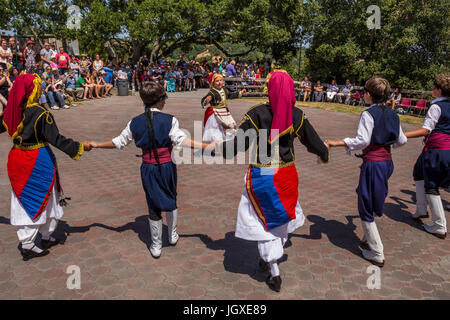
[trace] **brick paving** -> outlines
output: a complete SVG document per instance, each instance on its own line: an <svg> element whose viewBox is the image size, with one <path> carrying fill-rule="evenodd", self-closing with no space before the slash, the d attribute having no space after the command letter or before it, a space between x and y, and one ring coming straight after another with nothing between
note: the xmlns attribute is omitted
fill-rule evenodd
<svg viewBox="0 0 450 320"><path fill-rule="evenodd" d="M385 247L386 265L381 270L381 289L369 290L367 284L369 263L362 258L358 243L362 230L357 212L356 187L360 160L346 155L343 149L333 150L330 164L317 165L315 156L308 153L300 143L296 141L296 163L300 179L300 202L306 217L305 225L292 234L280 266L283 281L282 293L272 292L264 282L266 275L257 271L258 253L256 243L234 238L237 209L243 187L246 165L205 165L184 164L178 166L179 244L175 247L168 246L166 226L163 231L163 251L160 260L152 259L148 249L150 239L145 198L140 181L138 150L133 144L123 151L97 150L85 154L80 161L73 161L59 151L55 150L65 192L72 200L57 230L57 236L64 240L63 244L53 248L48 256L23 262L17 248L18 243L14 227L9 224L10 188L6 173L6 164L10 141L5 134L0 136L0 198L2 204L0 210L0 299L344 299L450 299L450 241L438 239L424 232L419 224L409 217L414 210L414 186L411 174L413 165L421 149L421 141L417 138L394 152L395 171L390 181L390 192L386 201L385 216L376 220ZM69 110L53 111L62 134L80 140L107 140L117 135L132 117L143 111L138 96L129 96L90 101ZM341 138L355 134L358 122L358 116L304 108L309 119L323 138ZM193 120L203 120L203 112L199 104L200 93L171 94L165 110L178 118L182 127L193 133ZM78 265L81 271L81 290L69 290L66 286L69 265ZM231 110L237 122L253 103L248 101L230 101ZM450 198L447 193L443 192L444 205ZM403 129L408 130L415 126L404 124Z"/></svg>

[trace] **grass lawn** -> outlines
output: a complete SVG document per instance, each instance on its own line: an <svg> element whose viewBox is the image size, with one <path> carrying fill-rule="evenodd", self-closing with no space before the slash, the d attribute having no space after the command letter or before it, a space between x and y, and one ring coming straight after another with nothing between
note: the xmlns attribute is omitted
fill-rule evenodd
<svg viewBox="0 0 450 320"><path fill-rule="evenodd" d="M335 103L319 102L301 102L299 101L295 104L298 106L304 106L309 108L313 108L345 113L351 114L360 115L364 109L364 108L356 106ZM399 114L400 119L402 123L406 123L415 125L422 126L424 119L420 117L408 115L403 115ZM239 100L249 101L253 101L256 103L268 102L268 99L260 98L242 98Z"/></svg>

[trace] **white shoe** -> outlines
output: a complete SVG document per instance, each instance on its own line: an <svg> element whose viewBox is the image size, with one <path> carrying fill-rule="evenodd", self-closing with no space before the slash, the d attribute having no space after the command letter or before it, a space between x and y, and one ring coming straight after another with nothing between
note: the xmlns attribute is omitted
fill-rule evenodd
<svg viewBox="0 0 450 320"><path fill-rule="evenodd" d="M51 109L54 110L58 110L61 109L57 106L52 106Z"/></svg>
<svg viewBox="0 0 450 320"><path fill-rule="evenodd" d="M70 109L70 106L66 105L65 105L61 108L66 109Z"/></svg>
<svg viewBox="0 0 450 320"><path fill-rule="evenodd" d="M168 232L169 244L173 246L177 244L179 237L176 230L177 226L177 218L178 214L177 209L174 210L170 212L167 212L166 216L168 228Z"/></svg>
<svg viewBox="0 0 450 320"><path fill-rule="evenodd" d="M161 256L162 242L162 219L158 221L156 221L149 219L151 237L152 241L152 243L150 246L150 251L152 256L157 259Z"/></svg>
<svg viewBox="0 0 450 320"><path fill-rule="evenodd" d="M367 240L367 244L370 250L364 249L362 250L362 254L365 259L376 265L380 267L384 267L384 262L383 245L379 234L375 222L370 222L362 221L362 224L365 236Z"/></svg>
<svg viewBox="0 0 450 320"><path fill-rule="evenodd" d="M427 194L426 196L431 209L431 213L433 224L429 225L423 224L425 231L445 240L447 231L445 214L444 211L443 206L440 195L435 195Z"/></svg>
<svg viewBox="0 0 450 320"><path fill-rule="evenodd" d="M427 210L427 203L425 195L424 180L420 180L415 182L416 188L416 211L412 216L412 218L416 219L425 218L429 217Z"/></svg>

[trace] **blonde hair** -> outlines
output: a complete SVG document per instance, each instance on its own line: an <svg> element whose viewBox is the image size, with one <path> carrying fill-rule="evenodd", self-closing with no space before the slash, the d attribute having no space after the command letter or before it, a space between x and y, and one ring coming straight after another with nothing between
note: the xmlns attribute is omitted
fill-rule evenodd
<svg viewBox="0 0 450 320"><path fill-rule="evenodd" d="M442 96L449 97L450 95L450 74L440 74L435 77L435 86L436 84L438 88L442 90Z"/></svg>
<svg viewBox="0 0 450 320"><path fill-rule="evenodd" d="M388 99L390 95L391 87L388 81L384 78L377 76L375 76L366 81L365 85L365 89L369 92L372 97L374 102L383 102Z"/></svg>

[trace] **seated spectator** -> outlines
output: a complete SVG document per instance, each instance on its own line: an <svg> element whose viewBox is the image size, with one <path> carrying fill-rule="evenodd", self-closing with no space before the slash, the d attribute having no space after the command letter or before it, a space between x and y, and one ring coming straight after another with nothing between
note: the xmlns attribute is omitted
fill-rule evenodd
<svg viewBox="0 0 450 320"><path fill-rule="evenodd" d="M187 90L190 91L195 90L194 72L192 68L191 67L188 71L187 76Z"/></svg>
<svg viewBox="0 0 450 320"><path fill-rule="evenodd" d="M56 57L55 55L52 55L51 58L50 66L52 70L54 69L58 70L58 67Z"/></svg>
<svg viewBox="0 0 450 320"><path fill-rule="evenodd" d="M314 83L314 101L322 101L323 95L323 85L322 85L320 80L318 80L317 80L315 85Z"/></svg>
<svg viewBox="0 0 450 320"><path fill-rule="evenodd" d="M56 81L55 86L53 85L52 84L52 80L49 76L44 83L45 87L44 91L46 95L46 99L49 104L51 109L55 110L59 110L60 108L64 108L66 109L70 107L66 106L63 98L60 91L56 91L56 85L61 83L62 85L62 82ZM57 105L56 101L58 102L59 106Z"/></svg>
<svg viewBox="0 0 450 320"><path fill-rule="evenodd" d="M76 87L77 81L79 79L75 79L74 75L72 70L69 70L67 75L65 79L65 92L73 97L76 101L82 98L83 97L84 89L81 87Z"/></svg>
<svg viewBox="0 0 450 320"><path fill-rule="evenodd" d="M96 99L98 99L102 98L102 92L103 86L99 84L98 84L97 80L98 72L94 70L92 74L88 73L86 78L86 82L94 88L95 96Z"/></svg>
<svg viewBox="0 0 450 320"><path fill-rule="evenodd" d="M48 77L52 78L52 70L50 66L48 65L45 69L45 71L41 74L41 78L44 82Z"/></svg>
<svg viewBox="0 0 450 320"><path fill-rule="evenodd" d="M391 95L389 99L386 103L386 105L390 105L393 110L395 110L397 105L400 103L402 96L399 88L395 88L394 92Z"/></svg>
<svg viewBox="0 0 450 320"><path fill-rule="evenodd" d="M76 87L81 88L83 88L84 92L83 95L83 100L92 99L93 99L93 94L94 86L89 83L86 81L87 77L87 73L81 73L80 76L77 81Z"/></svg>
<svg viewBox="0 0 450 320"><path fill-rule="evenodd" d="M176 90L179 92L183 90L183 74L180 67L177 67L177 70L175 71L176 81Z"/></svg>
<svg viewBox="0 0 450 320"><path fill-rule="evenodd" d="M58 81L55 86L55 94L60 94L62 98L62 101L68 100L68 105L62 107L66 109L72 106L72 100L70 95L66 93L64 89L64 85L62 81Z"/></svg>
<svg viewBox="0 0 450 320"><path fill-rule="evenodd" d="M81 68L78 61L74 55L73 54L70 63L70 69L68 69L73 71L73 75L76 80L77 80L81 71Z"/></svg>
<svg viewBox="0 0 450 320"><path fill-rule="evenodd" d="M6 71L4 68L0 67L0 104L2 104L2 109L3 111L6 106L9 95L9 92L12 87L12 84Z"/></svg>
<svg viewBox="0 0 450 320"><path fill-rule="evenodd" d="M248 85L249 75L247 69L244 69L241 75L242 80L243 78L242 85L246 86L247 85Z"/></svg>
<svg viewBox="0 0 450 320"><path fill-rule="evenodd" d="M100 73L100 77L99 84L103 85L105 89L105 94L106 96L110 96L113 95L109 92L112 90L113 86L112 84L107 82L106 79L106 74L107 74L103 69Z"/></svg>
<svg viewBox="0 0 450 320"><path fill-rule="evenodd" d="M308 76L305 76L304 80L301 82L300 86L301 90L300 94L303 95L303 101L305 102L310 96L312 89L312 85L310 81Z"/></svg>
<svg viewBox="0 0 450 320"><path fill-rule="evenodd" d="M1 40L0 53L0 68L3 69L7 69L7 66L8 58L12 57L12 53L10 48L8 47L8 43L6 39L2 39L4 40Z"/></svg>
<svg viewBox="0 0 450 320"><path fill-rule="evenodd" d="M328 102L332 102L332 101L338 92L339 89L336 83L336 80L332 80L331 84L328 86L327 91L327 100Z"/></svg>
<svg viewBox="0 0 450 320"><path fill-rule="evenodd" d="M14 66L9 69L9 78L12 84L15 80L19 74L19 70L15 67Z"/></svg>
<svg viewBox="0 0 450 320"><path fill-rule="evenodd" d="M345 97L345 104L349 106L351 98L353 87L351 84L349 79L347 79L345 83L346 84L342 86L338 94L337 93L339 103L342 103L342 98Z"/></svg>

